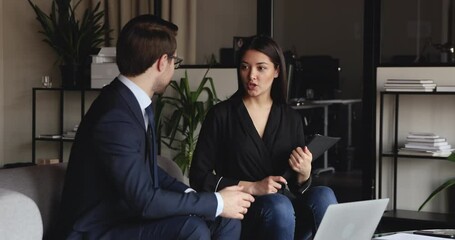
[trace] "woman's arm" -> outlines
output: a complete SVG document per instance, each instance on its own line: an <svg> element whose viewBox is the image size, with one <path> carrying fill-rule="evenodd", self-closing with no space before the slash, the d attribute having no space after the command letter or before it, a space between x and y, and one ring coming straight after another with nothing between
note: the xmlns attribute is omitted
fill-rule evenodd
<svg viewBox="0 0 455 240"><path fill-rule="evenodd" d="M238 185L243 186L243 191L252 195L258 196L263 195L269 194L276 193L285 185L282 184L287 184L287 182L285 178L281 176L269 176L259 181L254 182L244 181L240 181Z"/></svg>
<svg viewBox="0 0 455 240"><path fill-rule="evenodd" d="M311 182L312 158L312 154L306 146L305 141L305 137L303 127L303 123L301 117L297 113L297 116L294 116L294 122L296 123L295 130L296 134L296 138L297 148L293 149L290 155L288 162L292 172L291 177L288 185L290 190L295 194L301 194L307 190L310 186L312 181Z"/></svg>

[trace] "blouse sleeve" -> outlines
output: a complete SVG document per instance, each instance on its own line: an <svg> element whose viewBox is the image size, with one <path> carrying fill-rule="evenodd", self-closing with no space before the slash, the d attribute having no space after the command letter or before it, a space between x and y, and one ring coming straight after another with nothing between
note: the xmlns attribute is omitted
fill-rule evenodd
<svg viewBox="0 0 455 240"><path fill-rule="evenodd" d="M312 177L310 175L310 178L305 182L301 184L300 185L297 181L297 177L295 172L291 170L293 172L292 173L290 177L289 185L288 185L290 190L293 194L298 195L303 194L311 185L312 181ZM300 115L296 114L292 119L294 119L291 121L295 122L296 136L296 145L302 147L306 146L305 145L305 138L304 134L302 118L301 119Z"/></svg>
<svg viewBox="0 0 455 240"><path fill-rule="evenodd" d="M224 113L216 114L213 107L208 113L201 128L196 148L195 149L189 175L190 185L193 188L197 191L215 192L227 186L238 184L238 180L229 179L217 174L216 169L217 162L221 161L220 157L221 151L222 139L223 119L224 118L217 116Z"/></svg>

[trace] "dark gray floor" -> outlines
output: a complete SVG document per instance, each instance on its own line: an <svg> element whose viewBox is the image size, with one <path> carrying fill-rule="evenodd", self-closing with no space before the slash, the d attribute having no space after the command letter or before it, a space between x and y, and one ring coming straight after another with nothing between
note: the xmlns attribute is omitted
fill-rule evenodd
<svg viewBox="0 0 455 240"><path fill-rule="evenodd" d="M331 187L337 197L339 203L344 202L357 201L362 200L362 174L360 170L352 170L343 172L339 171L335 171L335 173L329 172L325 172L318 175L313 175L313 186L322 185Z"/></svg>

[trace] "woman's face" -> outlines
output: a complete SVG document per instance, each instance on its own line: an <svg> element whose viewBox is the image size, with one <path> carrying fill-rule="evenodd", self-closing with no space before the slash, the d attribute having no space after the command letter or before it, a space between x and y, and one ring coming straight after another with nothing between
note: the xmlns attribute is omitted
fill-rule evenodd
<svg viewBox="0 0 455 240"><path fill-rule="evenodd" d="M247 50L244 55L241 61L240 66L240 76L247 95L251 97L255 97L267 94L269 96L270 96L272 84L274 80L278 75L278 70L267 55L255 50Z"/></svg>

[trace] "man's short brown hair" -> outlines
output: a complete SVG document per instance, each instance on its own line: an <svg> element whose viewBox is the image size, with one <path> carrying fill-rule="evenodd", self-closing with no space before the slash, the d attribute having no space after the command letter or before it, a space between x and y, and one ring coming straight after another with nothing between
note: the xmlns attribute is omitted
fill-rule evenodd
<svg viewBox="0 0 455 240"><path fill-rule="evenodd" d="M153 15L148 14L144 15L141 15L132 19L125 25L121 31L118 39L116 53L117 63L120 73L126 76L136 76L142 74L150 67L164 54L173 55L177 49L176 37L178 29L176 25Z"/></svg>

